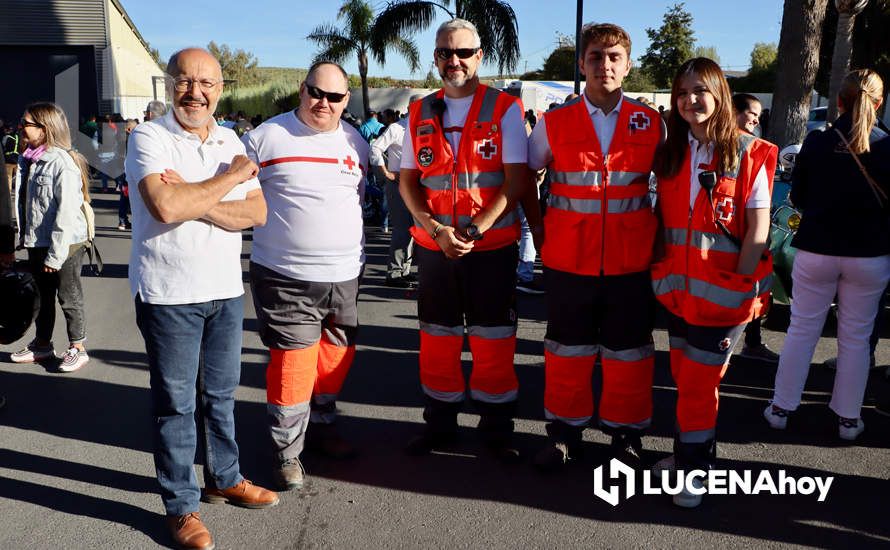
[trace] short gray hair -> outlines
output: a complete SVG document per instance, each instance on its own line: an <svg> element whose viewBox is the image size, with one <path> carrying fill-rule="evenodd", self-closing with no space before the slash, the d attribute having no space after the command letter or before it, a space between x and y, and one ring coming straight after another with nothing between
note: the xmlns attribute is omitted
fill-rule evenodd
<svg viewBox="0 0 890 550"><path fill-rule="evenodd" d="M470 31L472 33L474 40L474 48L481 48L481 38L475 25L469 21L459 18L455 18L441 24L437 30L436 35L436 40L438 40L441 34L454 32L462 29Z"/></svg>
<svg viewBox="0 0 890 550"><path fill-rule="evenodd" d="M146 108L146 112L151 113L154 117L159 118L165 115L167 110L166 106L162 101L154 100L149 102Z"/></svg>

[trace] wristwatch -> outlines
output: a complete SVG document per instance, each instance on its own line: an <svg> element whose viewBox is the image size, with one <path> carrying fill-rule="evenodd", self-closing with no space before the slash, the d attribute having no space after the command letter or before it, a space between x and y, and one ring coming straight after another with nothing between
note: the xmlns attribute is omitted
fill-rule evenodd
<svg viewBox="0 0 890 550"><path fill-rule="evenodd" d="M477 241L483 239L483 234L478 228L475 224L469 224L464 228L464 233L467 239L473 241Z"/></svg>

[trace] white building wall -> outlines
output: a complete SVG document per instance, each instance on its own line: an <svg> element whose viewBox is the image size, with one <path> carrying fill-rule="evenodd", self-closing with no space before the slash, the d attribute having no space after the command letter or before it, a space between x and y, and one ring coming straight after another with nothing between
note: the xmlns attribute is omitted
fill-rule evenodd
<svg viewBox="0 0 890 550"><path fill-rule="evenodd" d="M106 0L109 34L109 45L107 49L107 65L111 70L107 71L108 77L102 87L103 99L111 101L115 112L120 112L124 118L143 118L145 108L148 102L154 99L157 79L151 77L163 77L164 73L150 55L143 43L132 29L111 0ZM164 100L163 95L159 95L158 99Z"/></svg>

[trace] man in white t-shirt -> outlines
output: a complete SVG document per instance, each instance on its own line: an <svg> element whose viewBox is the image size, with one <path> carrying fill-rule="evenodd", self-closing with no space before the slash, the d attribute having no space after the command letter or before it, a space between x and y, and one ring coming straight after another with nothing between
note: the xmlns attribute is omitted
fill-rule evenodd
<svg viewBox="0 0 890 550"><path fill-rule="evenodd" d="M206 502L225 502L249 508L265 508L279 503L276 493L256 486L241 476L234 424L234 393L240 379L244 287L241 281L241 230L265 223L266 205L256 178L257 166L245 156L243 146L233 131L216 126L213 115L223 88L222 70L214 57L205 50L191 48L174 53L167 65L169 93L173 96L173 109L162 117L138 126L130 135L126 167L128 181L138 183L138 192L131 194L133 228L129 275L138 324L145 341L150 373L155 435L154 458L169 528L178 547L212 548L212 538L197 513L199 497ZM203 417L203 439L206 451L204 491L199 491L193 465L198 437L194 414L197 407Z"/></svg>
<svg viewBox="0 0 890 550"><path fill-rule="evenodd" d="M513 363L516 339L515 274L518 258L519 222L513 205L528 192L527 143L521 102L517 98L479 83L478 70L483 54L477 29L469 21L455 19L440 26L436 36L435 61L445 87L410 106L402 157L400 191L416 222L412 230L416 243L415 254L419 263L418 317L420 322L420 380L427 401L424 411L425 431L410 443L406 452L420 455L449 444L456 437L457 417L467 389L460 365L465 326L473 359L473 371L469 381L470 397L480 415L479 433L497 458L508 463L518 460L518 453L511 442L518 386Z"/></svg>
<svg viewBox="0 0 890 550"><path fill-rule="evenodd" d="M377 170L378 181L382 181L385 186L385 193L388 207L391 232L387 273L385 284L392 287L403 288L413 287L414 280L411 271L414 243L409 231L413 221L409 212L399 192L399 176L401 168L402 147L408 119L394 120L371 144L371 163ZM423 95L418 94L410 96L409 103L422 99Z"/></svg>
<svg viewBox="0 0 890 550"><path fill-rule="evenodd" d="M269 119L244 137L248 156L260 166L259 178L269 209L268 224L254 232L250 269L250 278L261 339L271 352L267 373L267 401L272 439L276 446L277 467L273 473L277 484L284 491L302 486L305 472L299 458L304 446L333 458L347 458L355 454L354 448L341 438L336 428L336 399L354 358L359 277L364 263L362 205L369 146L354 128L339 121L349 97L347 74L338 64L324 62L313 64L300 89L300 108Z"/></svg>

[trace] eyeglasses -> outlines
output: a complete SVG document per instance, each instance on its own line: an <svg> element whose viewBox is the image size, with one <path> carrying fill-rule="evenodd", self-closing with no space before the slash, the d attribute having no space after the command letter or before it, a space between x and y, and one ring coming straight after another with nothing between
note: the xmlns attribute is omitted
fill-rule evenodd
<svg viewBox="0 0 890 550"><path fill-rule="evenodd" d="M43 128L43 125L35 122L26 120L27 119L22 118L20 121L20 126L23 127L30 127Z"/></svg>
<svg viewBox="0 0 890 550"><path fill-rule="evenodd" d="M309 96L315 99L320 100L326 97L329 103L339 103L343 101L347 94L345 93L328 92L312 85L306 84L306 88Z"/></svg>
<svg viewBox="0 0 890 550"><path fill-rule="evenodd" d="M173 81L174 88L176 91L183 92L191 90L194 84L197 82L202 90L209 91L213 89L223 81L212 79L200 79L178 78Z"/></svg>
<svg viewBox="0 0 890 550"><path fill-rule="evenodd" d="M471 57L476 54L479 48L459 48L455 49L447 48L436 48L434 51L435 56L441 60L447 60L451 59L453 55L457 55L461 59L466 59Z"/></svg>

